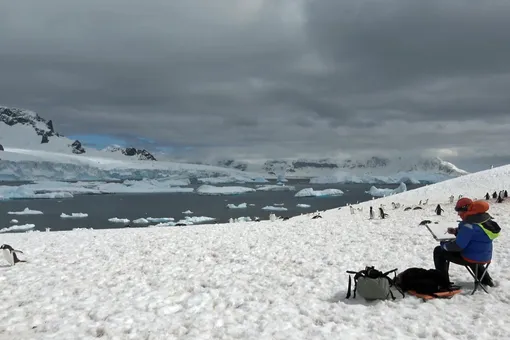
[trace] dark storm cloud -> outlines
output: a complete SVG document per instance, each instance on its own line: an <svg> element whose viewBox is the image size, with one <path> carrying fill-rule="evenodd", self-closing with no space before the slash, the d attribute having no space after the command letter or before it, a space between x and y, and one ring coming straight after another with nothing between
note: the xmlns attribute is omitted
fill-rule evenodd
<svg viewBox="0 0 510 340"><path fill-rule="evenodd" d="M257 157L356 155L386 152L435 154L456 158L482 157L480 153L502 157L509 153L501 142L510 123L508 90L510 83L510 2L501 0L487 2L390 0L386 1L350 0L346 1L326 0L303 2L287 0L218 0L213 3L199 0L145 1L118 0L77 2L58 0L38 1L0 2L0 104L29 108L54 121L63 134L112 134L136 142L136 136L149 137L161 145L193 145L195 155L211 155Z"/></svg>

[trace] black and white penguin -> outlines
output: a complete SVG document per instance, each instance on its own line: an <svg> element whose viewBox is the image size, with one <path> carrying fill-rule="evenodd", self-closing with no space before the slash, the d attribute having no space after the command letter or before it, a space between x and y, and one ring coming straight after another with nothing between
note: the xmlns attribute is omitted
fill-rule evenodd
<svg viewBox="0 0 510 340"><path fill-rule="evenodd" d="M382 207L379 207L379 214L381 219L384 219L389 215L385 213Z"/></svg>
<svg viewBox="0 0 510 340"><path fill-rule="evenodd" d="M19 260L18 256L17 258L17 253L19 253L23 254L23 252L22 251L13 249L10 245L6 244L3 244L0 248L2 250L4 258L5 258L8 263L12 266L19 262L27 262L25 261Z"/></svg>

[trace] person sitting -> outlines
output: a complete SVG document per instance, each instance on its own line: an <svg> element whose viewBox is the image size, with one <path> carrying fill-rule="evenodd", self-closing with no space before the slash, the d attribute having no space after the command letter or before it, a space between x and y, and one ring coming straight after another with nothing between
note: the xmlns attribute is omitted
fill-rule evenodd
<svg viewBox="0 0 510 340"><path fill-rule="evenodd" d="M436 269L444 274L449 282L449 277L448 270L450 262L461 265L468 266L475 272L476 266L478 266L478 276L481 277L485 269L483 264L477 264L473 262L487 262L492 259L493 245L493 240L499 235L501 228L487 212L489 209L489 204L485 201L473 201L469 198L463 197L456 202L455 210L461 219L457 228L448 228L447 232L456 236L455 240L443 242L433 250L434 264ZM494 287L494 282L487 271L481 282L481 283L490 287Z"/></svg>

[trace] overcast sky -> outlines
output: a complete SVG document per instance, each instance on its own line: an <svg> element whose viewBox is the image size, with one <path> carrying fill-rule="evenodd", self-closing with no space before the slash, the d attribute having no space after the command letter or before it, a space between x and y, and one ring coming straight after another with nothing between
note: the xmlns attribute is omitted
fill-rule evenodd
<svg viewBox="0 0 510 340"><path fill-rule="evenodd" d="M0 1L0 104L31 109L54 121L56 129L66 135L110 135L134 141L139 137L151 138L157 145L192 146L193 155L212 155L224 157L294 157L361 156L385 153L404 155L436 155L455 162L510 162L510 1L423 0L242 0L95 0L79 1L57 0Z"/></svg>

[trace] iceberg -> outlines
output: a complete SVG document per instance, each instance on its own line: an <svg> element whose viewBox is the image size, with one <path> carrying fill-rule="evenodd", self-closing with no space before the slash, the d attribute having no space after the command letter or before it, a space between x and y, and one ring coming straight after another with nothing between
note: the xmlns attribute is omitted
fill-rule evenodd
<svg viewBox="0 0 510 340"><path fill-rule="evenodd" d="M236 206L235 204L227 204L227 208L232 209L246 209L247 207L247 203L242 203Z"/></svg>
<svg viewBox="0 0 510 340"><path fill-rule="evenodd" d="M27 207L22 211L9 211L8 214L11 215L38 215L45 214L41 211L35 210L32 210Z"/></svg>
<svg viewBox="0 0 510 340"><path fill-rule="evenodd" d="M0 228L0 233L2 233L14 231L26 231L35 228L35 225L33 224L26 224L22 225L13 225L13 226L1 229Z"/></svg>
<svg viewBox="0 0 510 340"><path fill-rule="evenodd" d="M381 197L388 196L400 193L407 191L407 187L405 183L401 182L397 188L393 189L380 189L373 186L369 189L370 190L365 192L368 193L374 197Z"/></svg>
<svg viewBox="0 0 510 340"><path fill-rule="evenodd" d="M280 185L265 185L263 186L259 186L255 189L258 191L294 191L296 187L292 186Z"/></svg>
<svg viewBox="0 0 510 340"><path fill-rule="evenodd" d="M273 211L287 211L288 209L284 207L278 206L266 206L262 208L262 210Z"/></svg>
<svg viewBox="0 0 510 340"><path fill-rule="evenodd" d="M296 206L300 208L310 208L311 206L312 205L304 204L297 204Z"/></svg>
<svg viewBox="0 0 510 340"><path fill-rule="evenodd" d="M80 218L84 218L88 217L88 214L86 213L73 213L70 215L68 215L64 213L63 213L59 216L62 218L75 218L73 219Z"/></svg>
<svg viewBox="0 0 510 340"><path fill-rule="evenodd" d="M343 190L337 189L333 189L315 190L312 188L306 188L301 190L295 194L295 197L320 197L335 196L339 196L344 194Z"/></svg>

